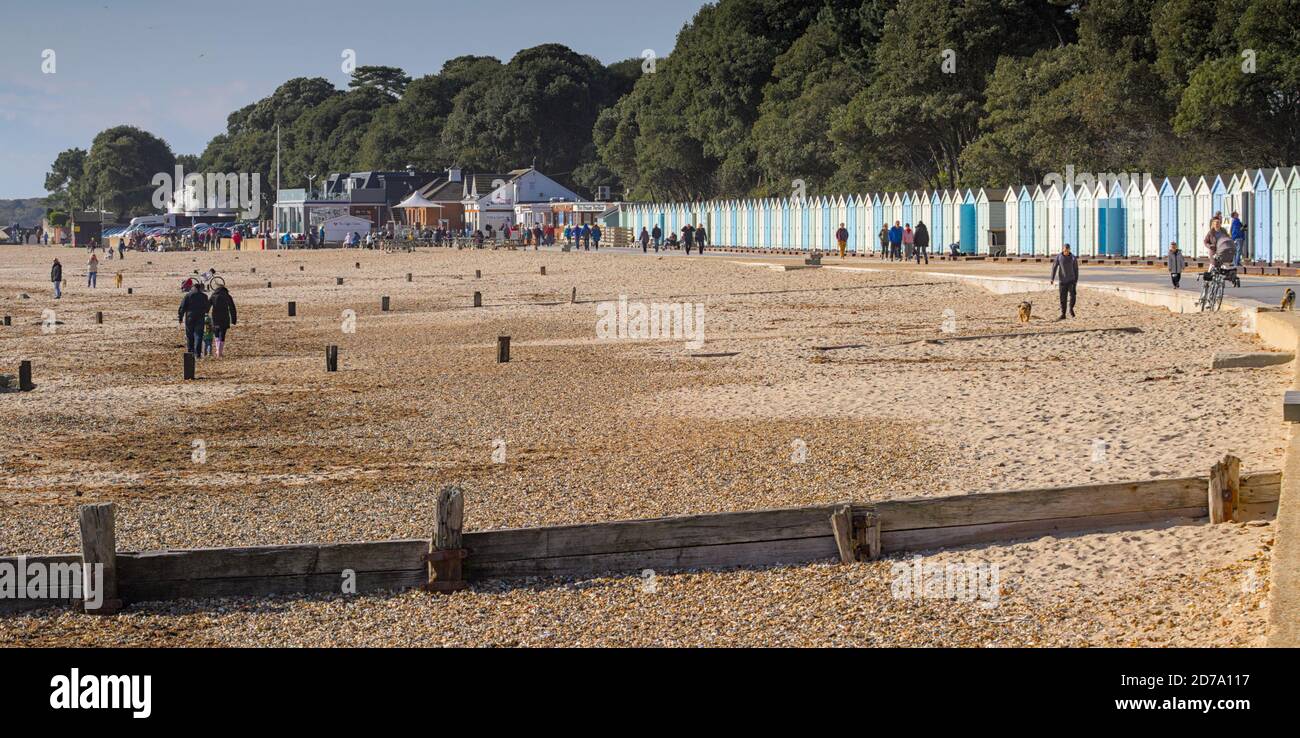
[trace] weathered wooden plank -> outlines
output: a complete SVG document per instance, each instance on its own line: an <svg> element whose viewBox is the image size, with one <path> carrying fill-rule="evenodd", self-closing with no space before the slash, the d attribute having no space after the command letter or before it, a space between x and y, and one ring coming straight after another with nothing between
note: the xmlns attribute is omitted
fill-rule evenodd
<svg viewBox="0 0 1300 738"><path fill-rule="evenodd" d="M585 576L652 569L659 571L676 569L721 568L805 563L838 558L838 550L824 518L821 527L825 535L813 538L804 538L614 553L510 560L482 561L472 554L465 562L466 573L472 578L506 578L532 576Z"/></svg>
<svg viewBox="0 0 1300 738"><path fill-rule="evenodd" d="M902 530L882 533L882 547L885 553L933 549L971 544L1007 541L1024 538L1035 538L1047 535L1095 530L1113 526L1143 524L1160 521L1191 520L1207 516L1207 507L1203 504L1198 507L1191 507L1050 519Z"/></svg>
<svg viewBox="0 0 1300 738"><path fill-rule="evenodd" d="M428 540L416 539L332 544L300 544L229 548L190 549L147 552L120 552L117 557L123 578L154 581L300 575L322 573L334 574L345 569L368 572L413 570L424 568L423 554L428 551Z"/></svg>
<svg viewBox="0 0 1300 738"><path fill-rule="evenodd" d="M1187 477L1136 482L1008 491L939 497L881 501L873 505L881 518L882 532L964 525L1014 522L1205 506L1206 477Z"/></svg>
<svg viewBox="0 0 1300 738"><path fill-rule="evenodd" d="M471 560L482 563L522 559L626 552L824 536L829 534L827 518L834 507L824 506L750 511L536 528L496 530L464 534L464 545L471 550Z"/></svg>
<svg viewBox="0 0 1300 738"><path fill-rule="evenodd" d="M1268 502L1276 502L1280 497L1282 476L1280 471L1262 471L1264 472L1242 473L1240 481L1240 503L1245 504Z"/></svg>
<svg viewBox="0 0 1300 738"><path fill-rule="evenodd" d="M853 517L851 505L844 505L837 508L831 513L830 522L840 559L842 563L852 563L857 559L853 537Z"/></svg>
<svg viewBox="0 0 1300 738"><path fill-rule="evenodd" d="M189 598L248 596L252 597L281 595L342 593L345 580L341 573L288 576L267 576L148 581L123 580L120 590L122 598L129 602L160 601ZM385 590L397 590L418 587L428 579L423 568L406 571L376 572L356 572L354 583L358 593Z"/></svg>
<svg viewBox="0 0 1300 738"><path fill-rule="evenodd" d="M1239 505L1237 515L1237 522L1243 522L1257 520L1271 519L1276 517L1279 504L1278 500L1251 503L1243 503Z"/></svg>

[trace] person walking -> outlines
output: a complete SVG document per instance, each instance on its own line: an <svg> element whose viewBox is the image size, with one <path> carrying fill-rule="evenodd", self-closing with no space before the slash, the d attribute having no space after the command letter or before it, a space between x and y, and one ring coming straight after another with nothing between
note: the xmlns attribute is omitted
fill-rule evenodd
<svg viewBox="0 0 1300 738"><path fill-rule="evenodd" d="M648 230L643 225L639 238L642 247L643 253L648 253L648 248L651 236Z"/></svg>
<svg viewBox="0 0 1300 738"><path fill-rule="evenodd" d="M878 236L881 258L887 258L889 249L889 229L885 226L883 224Z"/></svg>
<svg viewBox="0 0 1300 738"><path fill-rule="evenodd" d="M707 241L707 233L703 225L697 225L695 229L694 236L698 254L703 255Z"/></svg>
<svg viewBox="0 0 1300 738"><path fill-rule="evenodd" d="M903 233L903 243L905 259L909 260L913 257L914 233L909 222L905 227Z"/></svg>
<svg viewBox="0 0 1300 738"><path fill-rule="evenodd" d="M87 286L94 289L97 285L97 273L99 261L96 255L92 252L88 261L87 282Z"/></svg>
<svg viewBox="0 0 1300 738"><path fill-rule="evenodd" d="M1238 212L1234 211L1232 217L1230 235L1235 247L1234 266L1240 266L1244 249L1244 244L1246 236L1246 227L1239 218Z"/></svg>
<svg viewBox="0 0 1300 738"><path fill-rule="evenodd" d="M651 232L651 236L656 254L658 252L662 241L663 235L661 227L656 223Z"/></svg>
<svg viewBox="0 0 1300 738"><path fill-rule="evenodd" d="M901 228L900 221L895 221L894 226L889 230L890 253L890 261L901 260L901 250L903 234L903 229Z"/></svg>
<svg viewBox="0 0 1300 738"><path fill-rule="evenodd" d="M208 313L210 306L209 300L198 280L190 280L191 287L178 307L178 322L183 323L186 334L186 350L197 358L202 356L204 325L204 318Z"/></svg>
<svg viewBox="0 0 1300 738"><path fill-rule="evenodd" d="M53 284L54 294L55 299L61 299L61 287L63 276L62 265L56 257L53 262L50 274L50 278Z"/></svg>
<svg viewBox="0 0 1300 738"><path fill-rule="evenodd" d="M1181 275L1184 270L1186 265L1186 261L1176 242L1171 242L1169 246L1166 260L1173 286L1178 290L1180 283Z"/></svg>
<svg viewBox="0 0 1300 738"><path fill-rule="evenodd" d="M928 252L930 244L930 238L927 226L919 220L914 233L914 254L919 265L924 257L925 264L928 264Z"/></svg>
<svg viewBox="0 0 1300 738"><path fill-rule="evenodd" d="M232 326L237 324L237 312L235 303L224 283L218 285L211 296L209 303L213 335L213 354L216 359L222 357L228 329Z"/></svg>
<svg viewBox="0 0 1300 738"><path fill-rule="evenodd" d="M681 230L681 241L685 250L686 255L689 255L694 242L694 229L688 222Z"/></svg>
<svg viewBox="0 0 1300 738"><path fill-rule="evenodd" d="M1054 258L1049 284L1059 281L1059 290L1061 313L1057 321L1066 319L1067 305L1067 298L1069 316L1074 318L1077 293L1077 284L1079 276L1077 259L1072 253L1069 243L1063 245L1062 252Z"/></svg>
<svg viewBox="0 0 1300 738"><path fill-rule="evenodd" d="M846 256L847 245L849 237L849 233L844 223L840 223L835 235L839 252L840 259L844 259Z"/></svg>
<svg viewBox="0 0 1300 738"><path fill-rule="evenodd" d="M600 240L602 236L602 232L598 224L593 224L591 231L591 237L593 245L593 249L598 251Z"/></svg>

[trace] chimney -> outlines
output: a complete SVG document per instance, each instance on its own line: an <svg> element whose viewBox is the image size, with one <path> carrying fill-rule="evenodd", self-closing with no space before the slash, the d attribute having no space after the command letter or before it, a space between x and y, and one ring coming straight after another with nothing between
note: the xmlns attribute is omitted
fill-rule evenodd
<svg viewBox="0 0 1300 738"><path fill-rule="evenodd" d="M458 167L452 167L447 170L448 182L462 182L462 170Z"/></svg>

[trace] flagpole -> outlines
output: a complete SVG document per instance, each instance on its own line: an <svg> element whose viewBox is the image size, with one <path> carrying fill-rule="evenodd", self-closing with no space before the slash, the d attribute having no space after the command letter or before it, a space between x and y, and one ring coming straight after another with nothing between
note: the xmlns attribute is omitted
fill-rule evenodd
<svg viewBox="0 0 1300 738"><path fill-rule="evenodd" d="M281 183L280 178L281 174L280 169L280 126L277 122L276 135L276 190L275 203L273 213L273 223L274 231L278 236L279 232L278 213L278 200Z"/></svg>

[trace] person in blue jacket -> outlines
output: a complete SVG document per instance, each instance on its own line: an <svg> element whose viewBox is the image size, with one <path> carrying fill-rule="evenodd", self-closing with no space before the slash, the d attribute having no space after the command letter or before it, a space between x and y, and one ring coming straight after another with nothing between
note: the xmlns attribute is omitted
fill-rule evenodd
<svg viewBox="0 0 1300 738"><path fill-rule="evenodd" d="M1234 266L1240 266L1244 247L1246 228L1239 218L1238 212L1232 212L1232 218L1230 230L1230 236L1234 243L1235 247Z"/></svg>
<svg viewBox="0 0 1300 738"><path fill-rule="evenodd" d="M900 221L895 221L894 225L890 230L888 235L890 244L890 261L902 260L902 253L903 229L900 224Z"/></svg>

